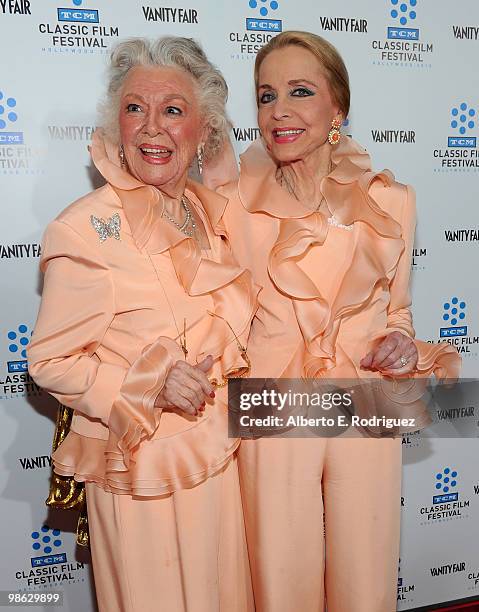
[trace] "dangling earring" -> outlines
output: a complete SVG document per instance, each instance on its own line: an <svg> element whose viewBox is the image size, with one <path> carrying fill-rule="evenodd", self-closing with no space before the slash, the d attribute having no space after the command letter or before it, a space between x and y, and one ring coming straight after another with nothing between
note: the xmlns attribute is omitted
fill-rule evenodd
<svg viewBox="0 0 479 612"><path fill-rule="evenodd" d="M203 172L204 149L204 144L202 143L198 145L197 152L197 157L198 171L201 176Z"/></svg>
<svg viewBox="0 0 479 612"><path fill-rule="evenodd" d="M119 156L121 167L124 168L125 166L125 157L124 148L122 144L121 144L119 148Z"/></svg>
<svg viewBox="0 0 479 612"><path fill-rule="evenodd" d="M337 145L341 139L341 135L340 128L342 123L340 119L336 118L332 122L330 130L328 134L328 140L331 145Z"/></svg>

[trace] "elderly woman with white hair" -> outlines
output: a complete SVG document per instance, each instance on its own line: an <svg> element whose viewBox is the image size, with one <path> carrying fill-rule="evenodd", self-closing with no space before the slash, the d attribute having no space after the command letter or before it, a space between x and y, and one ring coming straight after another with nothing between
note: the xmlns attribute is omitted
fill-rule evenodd
<svg viewBox="0 0 479 612"><path fill-rule="evenodd" d="M28 354L30 371L36 382L74 412L70 431L53 456L55 473L85 483L95 584L100 611L247 612L253 608L235 454L239 441L228 437L225 383L229 375L244 375L250 366L245 346L257 302L257 288L232 256L222 219L227 200L188 178L188 171L196 157L200 173L204 159L212 165L221 152L229 126L225 109L227 88L223 78L194 40L166 37L153 42L135 39L120 43L112 52L107 99L102 108L102 129L95 134L91 148L92 160L107 184L70 205L46 228L40 267L44 273L44 287L39 316Z"/></svg>

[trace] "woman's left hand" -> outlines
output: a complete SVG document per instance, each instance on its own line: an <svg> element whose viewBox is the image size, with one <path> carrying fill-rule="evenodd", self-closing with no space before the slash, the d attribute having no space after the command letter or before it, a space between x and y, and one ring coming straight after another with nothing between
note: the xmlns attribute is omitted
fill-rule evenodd
<svg viewBox="0 0 479 612"><path fill-rule="evenodd" d="M416 367L418 359L418 352L414 342L410 337L400 332L395 331L386 336L373 351L371 351L361 360L360 365L362 369L379 371L386 374L397 375L403 375L408 374L414 371Z"/></svg>

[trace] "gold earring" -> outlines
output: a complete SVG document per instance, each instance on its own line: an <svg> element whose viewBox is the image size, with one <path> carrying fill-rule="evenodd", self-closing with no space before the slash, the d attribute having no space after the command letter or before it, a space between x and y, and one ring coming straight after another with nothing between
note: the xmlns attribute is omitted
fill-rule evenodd
<svg viewBox="0 0 479 612"><path fill-rule="evenodd" d="M124 168L126 164L125 163L125 157L124 148L122 144L121 144L119 148L119 156L121 167Z"/></svg>
<svg viewBox="0 0 479 612"><path fill-rule="evenodd" d="M197 152L197 157L198 171L201 176L203 172L204 151L204 144L202 143L198 145Z"/></svg>
<svg viewBox="0 0 479 612"><path fill-rule="evenodd" d="M330 144L334 146L338 144L341 138L341 134L340 129L342 123L340 119L336 118L332 121L330 132L328 134L328 140Z"/></svg>

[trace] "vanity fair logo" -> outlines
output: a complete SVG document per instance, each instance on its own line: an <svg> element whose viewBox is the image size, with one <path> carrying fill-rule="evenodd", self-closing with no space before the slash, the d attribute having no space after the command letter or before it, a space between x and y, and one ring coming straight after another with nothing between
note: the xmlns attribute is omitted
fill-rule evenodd
<svg viewBox="0 0 479 612"><path fill-rule="evenodd" d="M415 584L409 583L401 576L401 559L399 559L398 575L397 590L397 602L400 609L404 605L409 604L414 602Z"/></svg>
<svg viewBox="0 0 479 612"><path fill-rule="evenodd" d="M434 172L458 172L473 171L477 172L479 168L479 151L477 147L477 109L464 100L450 107L449 126L447 141L447 147L434 149L433 154L435 161Z"/></svg>
<svg viewBox="0 0 479 612"><path fill-rule="evenodd" d="M452 31L454 38L461 40L472 40L476 41L479 40L479 27L473 26L464 26L452 25Z"/></svg>
<svg viewBox="0 0 479 612"><path fill-rule="evenodd" d="M319 18L320 27L323 31L330 32L366 33L368 32L368 24L367 19L362 18L321 16Z"/></svg>
<svg viewBox="0 0 479 612"><path fill-rule="evenodd" d="M430 573L432 577L439 577L466 571L466 561L454 561L443 565L430 568Z"/></svg>
<svg viewBox="0 0 479 612"><path fill-rule="evenodd" d="M265 45L274 36L282 31L283 27L282 20L277 18L280 7L280 3L276 0L243 0L244 5L248 7L248 16L245 16L244 29L237 31L228 32L228 37L231 48L230 58L240 60L252 60L261 47Z"/></svg>
<svg viewBox="0 0 479 612"><path fill-rule="evenodd" d="M18 588L28 589L30 591L44 589L48 587L54 587L65 584L84 582L87 574L84 564L79 562L68 562L67 555L65 551L65 536L59 529L52 529L45 524L38 530L32 531L29 535L29 552L24 552L29 564L16 571L15 576Z"/></svg>
<svg viewBox="0 0 479 612"><path fill-rule="evenodd" d="M261 136L260 128L256 127L248 127L244 128L240 127L233 127L232 129L234 140L237 142L251 143Z"/></svg>
<svg viewBox="0 0 479 612"><path fill-rule="evenodd" d="M8 352L8 357L5 363L5 369L4 373L0 378L0 399L13 399L21 397L41 395L42 391L38 385L33 380L29 374L28 369L26 348L30 342L31 332L26 324L21 324L11 328L5 333L6 345Z"/></svg>
<svg viewBox="0 0 479 612"><path fill-rule="evenodd" d="M437 417L439 421L445 420L449 421L453 421L459 419L469 419L475 417L475 406L459 406L461 407L456 407L444 409L437 409Z"/></svg>
<svg viewBox="0 0 479 612"><path fill-rule="evenodd" d="M30 0L0 0L0 9L3 14L20 15L31 15L31 4Z"/></svg>
<svg viewBox="0 0 479 612"><path fill-rule="evenodd" d="M447 242L479 242L479 228L469 228L467 229L444 230L444 235Z"/></svg>
<svg viewBox="0 0 479 612"><path fill-rule="evenodd" d="M30 457L23 457L18 459L22 469L25 470L33 470L46 468L52 466L52 460L50 455L42 455L44 456Z"/></svg>
<svg viewBox="0 0 479 612"><path fill-rule="evenodd" d="M41 245L37 243L26 243L22 244L0 244L0 259L21 259L38 258L41 254Z"/></svg>
<svg viewBox="0 0 479 612"><path fill-rule="evenodd" d="M188 8L160 7L142 6L142 10L144 18L147 21L166 23L177 23L181 24L185 23L190 24L198 24L198 12L196 9Z"/></svg>
<svg viewBox="0 0 479 612"><path fill-rule="evenodd" d="M434 50L433 43L422 40L420 30L418 26L417 0L384 0L387 11L388 21L385 38L380 38L372 40L371 44L373 52L373 64L379 66L411 68L430 68L432 54Z"/></svg>
<svg viewBox="0 0 479 612"><path fill-rule="evenodd" d="M90 141L96 128L88 125L85 126L75 125L64 126L48 125L48 133L50 140L57 141Z"/></svg>
<svg viewBox="0 0 479 612"><path fill-rule="evenodd" d="M459 479L457 469L446 466L434 475L434 494L431 502L419 509L419 516L421 521L421 525L428 525L441 523L452 520L459 520L469 518L470 500L459 494Z"/></svg>
<svg viewBox="0 0 479 612"><path fill-rule="evenodd" d="M47 41L41 50L46 53L74 53L78 54L97 53L108 53L110 45L119 37L119 27L112 25L101 25L99 10L82 7L83 0L70 0L73 6L68 7L58 7L56 13L56 20L39 24L38 29L40 33Z"/></svg>
<svg viewBox="0 0 479 612"><path fill-rule="evenodd" d="M393 130L387 129L385 130L371 130L371 135L373 143L401 144L416 144L416 132L413 130Z"/></svg>

